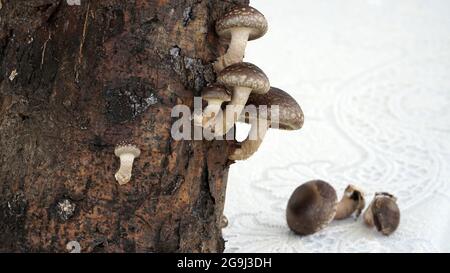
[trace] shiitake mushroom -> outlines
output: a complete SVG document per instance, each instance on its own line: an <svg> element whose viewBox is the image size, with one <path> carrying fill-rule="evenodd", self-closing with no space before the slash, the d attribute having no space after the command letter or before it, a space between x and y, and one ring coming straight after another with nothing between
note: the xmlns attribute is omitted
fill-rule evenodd
<svg viewBox="0 0 450 273"><path fill-rule="evenodd" d="M365 205L364 196L363 192L351 184L346 189L344 195L338 203L335 189L327 182L320 180L314 180L305 183L296 188L289 199L286 211L286 215L287 223L290 229L297 234L302 235L307 235L312 234L322 229L326 226L334 219L338 220L348 218L354 213L358 217Z"/></svg>
<svg viewBox="0 0 450 273"><path fill-rule="evenodd" d="M363 216L365 222L367 226L371 227L375 226L378 231L387 236L391 234L398 228L400 221L400 211L398 206L396 202L397 198L391 194L384 192L375 193L374 199L368 207Z"/></svg>

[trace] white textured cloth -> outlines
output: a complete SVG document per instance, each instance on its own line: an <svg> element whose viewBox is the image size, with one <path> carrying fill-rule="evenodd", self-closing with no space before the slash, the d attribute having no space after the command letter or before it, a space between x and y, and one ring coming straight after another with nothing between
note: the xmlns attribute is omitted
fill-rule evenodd
<svg viewBox="0 0 450 273"><path fill-rule="evenodd" d="M272 85L287 91L298 100L305 113L305 126L299 131L269 131L259 151L247 161L238 162L232 166L229 174L225 213L229 220L229 225L224 231L227 252L450 252L450 0L307 0L255 0L250 4L265 14L269 24L269 31L263 38L249 42L245 60L254 63L266 72ZM295 236L288 228L285 221L285 207L290 194L299 184L312 179L324 179L335 187L340 198L347 184L352 183L364 189L369 203L375 191L387 191L397 196L401 214L401 222L398 230L388 238L366 227L360 218L356 223L353 219L334 222L324 230L307 237ZM246 126L238 126L239 139L245 138Z"/></svg>

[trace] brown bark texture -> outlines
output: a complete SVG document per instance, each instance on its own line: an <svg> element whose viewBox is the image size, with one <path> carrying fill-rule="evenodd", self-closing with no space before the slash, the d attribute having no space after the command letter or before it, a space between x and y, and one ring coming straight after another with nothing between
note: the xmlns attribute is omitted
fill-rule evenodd
<svg viewBox="0 0 450 273"><path fill-rule="evenodd" d="M68 5L77 1L55 0L1 0L0 23L0 252L67 252L66 243L77 240L83 252L221 252L224 248L220 225L223 209L228 167L227 154L231 143L224 141L174 141L170 133L174 120L170 114L173 106L181 103L193 107L193 98L207 84L216 80L211 63L226 50L226 44L220 42L214 30L214 23L228 9L237 4L249 4L246 0L227 1L213 0L81 0L81 5ZM114 154L115 145L124 140L134 141L141 150L141 154L134 164L132 181L120 187L114 177L120 161Z"/></svg>

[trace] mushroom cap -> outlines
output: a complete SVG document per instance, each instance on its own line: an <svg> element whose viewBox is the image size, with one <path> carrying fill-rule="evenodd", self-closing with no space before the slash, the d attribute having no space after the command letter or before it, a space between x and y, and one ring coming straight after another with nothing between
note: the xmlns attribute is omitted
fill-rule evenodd
<svg viewBox="0 0 450 273"><path fill-rule="evenodd" d="M122 142L118 144L117 144L115 148L115 154L118 158L119 157L123 154L131 154L135 156L133 157L139 157L139 156L141 152L139 148L133 144L131 143L126 142Z"/></svg>
<svg viewBox="0 0 450 273"><path fill-rule="evenodd" d="M372 205L371 203L371 208L373 216L373 222L378 231L385 235L389 235L395 231L399 225L400 221L400 211L396 203L396 199L393 195L386 193L376 193Z"/></svg>
<svg viewBox="0 0 450 273"><path fill-rule="evenodd" d="M231 95L227 89L223 86L218 84L213 84L205 87L202 91L202 99L207 101L208 100L220 100L226 102L230 101L231 99Z"/></svg>
<svg viewBox="0 0 450 273"><path fill-rule="evenodd" d="M254 105L258 108L261 106L267 106L267 110L260 113L258 111L258 117L269 121L269 127L276 127L276 121L278 121L278 128L284 130L298 130L304 125L304 115L301 108L294 98L284 91L275 87L271 87L269 91L265 94L251 94L246 105ZM251 116L246 115L243 119L244 122L249 123L251 122ZM275 110L273 114L270 108L273 106L279 106L278 112ZM277 115L278 116L272 116L272 114Z"/></svg>
<svg viewBox="0 0 450 273"><path fill-rule="evenodd" d="M216 22L216 31L218 35L225 38L230 39L232 30L236 28L248 28L250 31L249 40L253 40L261 37L267 32L268 26L267 21L262 13L255 9L251 7L247 6L238 6L233 8L224 15L221 19Z"/></svg>
<svg viewBox="0 0 450 273"><path fill-rule="evenodd" d="M387 192L376 192L375 194L375 198L382 197L386 197L391 199L395 201L396 203L397 199L394 195L393 195Z"/></svg>
<svg viewBox="0 0 450 273"><path fill-rule="evenodd" d="M287 224L291 230L300 235L308 235L316 232L323 228L332 221L336 212L337 202L337 197L335 189L329 183L319 180L314 180L305 183L296 188L292 194L288 202L286 213Z"/></svg>
<svg viewBox="0 0 450 273"><path fill-rule="evenodd" d="M253 93L260 94L264 94L268 92L270 88L270 84L269 80L263 71L258 67L250 63L245 62L241 62L229 66L222 70L219 74L217 78L218 83L230 88L237 87L242 87L251 88Z"/></svg>

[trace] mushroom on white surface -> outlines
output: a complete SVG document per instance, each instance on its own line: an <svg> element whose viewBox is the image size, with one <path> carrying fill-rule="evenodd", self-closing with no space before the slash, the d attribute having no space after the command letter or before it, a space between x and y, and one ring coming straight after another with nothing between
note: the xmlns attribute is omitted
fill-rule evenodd
<svg viewBox="0 0 450 273"><path fill-rule="evenodd" d="M247 102L247 105L254 105L258 112L258 116L256 117L241 115L240 120L244 122L251 123L251 127L248 138L239 144L240 147L233 150L229 156L229 160L244 160L248 158L256 152L261 144L268 129L272 127L283 130L298 130L303 126L304 120L303 111L294 98L284 91L275 87L271 87L269 91L265 94L252 94ZM267 107L265 111L259 111L260 107L261 106ZM278 106L278 111L271 111L274 106ZM252 136L257 136L255 140Z"/></svg>
<svg viewBox="0 0 450 273"><path fill-rule="evenodd" d="M208 102L208 104L203 111L202 115L195 115L194 120L195 125L200 126L206 127L209 121L211 121L217 116L221 109L222 103L231 101L231 95L225 87L216 83L209 85L202 90L202 99Z"/></svg>
<svg viewBox="0 0 450 273"><path fill-rule="evenodd" d="M116 179L120 185L124 185L130 181L132 175L132 171L133 163L135 158L139 157L140 153L141 153L139 148L132 144L123 142L116 146L115 151L115 155L120 158L120 167L115 176Z"/></svg>
<svg viewBox="0 0 450 273"><path fill-rule="evenodd" d="M377 194L376 192L373 200L365 212L363 216L365 224L370 227L375 226L378 231L387 236L391 234L398 228L400 221L400 211L398 207L396 202L397 198L391 194L385 192L381 192Z"/></svg>
<svg viewBox="0 0 450 273"><path fill-rule="evenodd" d="M217 122L221 125L215 127L215 136L221 136L227 133L233 126L239 117L244 108L251 93L256 94L264 94L268 92L270 88L270 83L267 77L261 69L254 65L249 63L244 62L242 63L238 63L227 67L218 74L217 82L233 90L232 98L226 109L226 115L221 115L221 118L216 118L214 123L210 125L214 127ZM225 116L232 117L225 119Z"/></svg>
<svg viewBox="0 0 450 273"><path fill-rule="evenodd" d="M257 39L261 37L267 32L268 26L266 19L258 10L248 6L237 6L225 14L221 19L216 22L216 32L220 37L231 40L226 54L218 58L214 65L216 72L222 71L225 67L242 61L244 57L246 46L248 41Z"/></svg>
<svg viewBox="0 0 450 273"><path fill-rule="evenodd" d="M289 199L286 211L286 215L287 223L290 229L297 234L304 235L312 234L322 229L332 221L336 212L336 205L337 197L335 189L331 185L324 181L318 180L314 180L305 183L296 188Z"/></svg>
<svg viewBox="0 0 450 273"><path fill-rule="evenodd" d="M358 218L365 206L364 192L355 186L353 185L348 185L345 191L343 196L338 204L336 214L334 219L337 220L345 219L349 217L353 214L355 214L355 218Z"/></svg>
<svg viewBox="0 0 450 273"><path fill-rule="evenodd" d="M324 181L320 180L314 180L305 183L296 188L289 199L286 211L286 217L289 228L296 233L302 235L307 235L312 234L322 229L335 219L337 215L342 217L346 215L348 216L352 215L348 212L349 203L345 197L341 201L337 202L337 197L335 189L331 185ZM353 192L356 194L362 193L350 184L344 193ZM361 203L358 203L357 209Z"/></svg>

